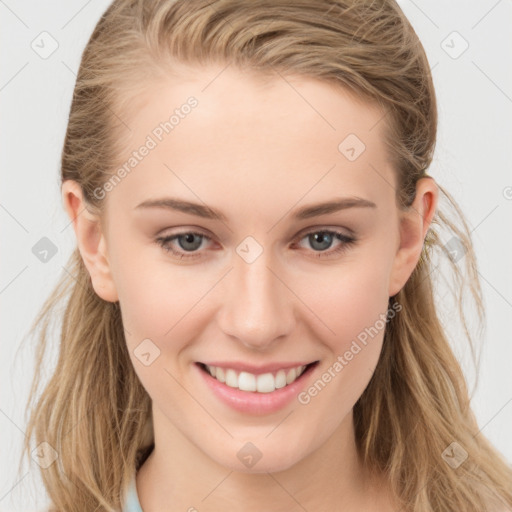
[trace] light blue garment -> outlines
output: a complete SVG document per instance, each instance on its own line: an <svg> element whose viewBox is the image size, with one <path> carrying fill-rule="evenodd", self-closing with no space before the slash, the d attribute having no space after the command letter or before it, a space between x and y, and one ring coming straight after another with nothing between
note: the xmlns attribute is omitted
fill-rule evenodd
<svg viewBox="0 0 512 512"><path fill-rule="evenodd" d="M125 497L123 505L122 512L143 512L138 498L136 487L136 474L134 473Z"/></svg>

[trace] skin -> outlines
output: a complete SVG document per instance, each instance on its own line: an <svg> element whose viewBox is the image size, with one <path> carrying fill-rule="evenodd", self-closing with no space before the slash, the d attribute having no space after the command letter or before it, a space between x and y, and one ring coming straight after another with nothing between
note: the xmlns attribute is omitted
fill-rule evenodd
<svg viewBox="0 0 512 512"><path fill-rule="evenodd" d="M246 511L344 510L349 511L396 509L384 478L368 476L358 460L352 423L352 408L368 384L381 352L384 328L306 405L295 400L279 412L257 416L237 412L217 400L201 379L194 362L211 360L244 361L257 365L277 361L320 361L305 389L327 371L364 329L374 325L388 307L388 299L403 287L418 261L426 233L437 207L438 190L433 178L419 180L415 202L406 213L398 209L395 202L396 179L382 142L383 112L357 100L342 89L309 78L276 76L269 80L233 69L213 66L183 70L181 78L155 80L137 96L137 108L118 114L131 129L121 163L152 131L191 95L200 102L105 198L105 215L100 219L86 210L79 185L69 180L62 185L63 202L74 226L77 242L97 294L106 301L120 301L128 351L139 378L152 399L156 448L137 474L137 489L143 510L233 510L233 504L243 504ZM135 209L140 202L167 196L203 203L224 213L227 223L161 208ZM302 206L346 196L364 198L376 204L375 208L356 207L304 220L293 220L293 211ZM207 236L195 251L200 256L186 261L167 252L155 241L158 236L197 231ZM357 239L338 254L331 253L343 243L335 238L323 250L306 234L334 228ZM355 161L349 161L337 147L352 132L367 146ZM149 367L142 364L133 352L148 337L161 351ZM235 250L248 235L264 249L256 260L248 264ZM249 440L263 455L251 469L244 466L236 455ZM186 253L186 241L175 239L171 247Z"/></svg>

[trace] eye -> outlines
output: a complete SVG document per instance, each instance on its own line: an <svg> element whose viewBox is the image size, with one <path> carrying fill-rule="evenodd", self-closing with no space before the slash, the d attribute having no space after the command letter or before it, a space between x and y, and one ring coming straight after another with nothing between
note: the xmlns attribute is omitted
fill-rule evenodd
<svg viewBox="0 0 512 512"><path fill-rule="evenodd" d="M343 253L351 247L356 241L355 237L348 236L341 232L336 230L314 230L302 235L302 236L299 240L307 239L310 245L315 249L313 257L318 258L325 258ZM328 250L336 240L340 242L336 249Z"/></svg>
<svg viewBox="0 0 512 512"><path fill-rule="evenodd" d="M196 252L204 239L211 240L211 239L202 233L194 232L185 232L157 238L156 241L165 251L169 252L180 259L194 258L202 256ZM179 245L184 250L176 250L170 243L177 239Z"/></svg>
<svg viewBox="0 0 512 512"><path fill-rule="evenodd" d="M325 258L343 253L356 243L356 239L341 232L336 230L323 229L323 230L310 231L300 236L297 240L300 241L307 239L314 252L313 258ZM158 237L155 241L167 252L180 259L192 259L201 257L200 249L203 241L211 241L211 238L202 233L189 231L161 237ZM338 246L334 249L329 250L335 240L339 242ZM177 240L178 248L172 246Z"/></svg>

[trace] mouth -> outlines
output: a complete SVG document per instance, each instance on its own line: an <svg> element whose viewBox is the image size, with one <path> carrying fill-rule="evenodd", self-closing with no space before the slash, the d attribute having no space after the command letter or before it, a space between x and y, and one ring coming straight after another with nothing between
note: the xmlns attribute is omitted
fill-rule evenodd
<svg viewBox="0 0 512 512"><path fill-rule="evenodd" d="M276 369L273 371L258 371L254 373L248 371L198 362L197 365L204 373L226 386L251 394L262 394L273 393L287 387L304 378L307 376L320 361L315 361L310 363L289 367Z"/></svg>

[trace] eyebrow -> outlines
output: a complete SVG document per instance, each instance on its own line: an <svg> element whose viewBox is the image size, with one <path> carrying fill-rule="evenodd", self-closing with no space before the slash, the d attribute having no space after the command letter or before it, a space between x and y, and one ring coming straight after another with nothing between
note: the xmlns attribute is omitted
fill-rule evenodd
<svg viewBox="0 0 512 512"><path fill-rule="evenodd" d="M227 217L221 212L205 205L178 199L165 197L157 199L147 200L137 205L135 209L162 208L181 212L198 216L204 218L227 222ZM371 201L357 197L346 197L344 198L336 198L327 202L313 204L300 208L294 213L293 218L300 220L306 219L339 211L351 208L375 208L378 206Z"/></svg>

